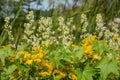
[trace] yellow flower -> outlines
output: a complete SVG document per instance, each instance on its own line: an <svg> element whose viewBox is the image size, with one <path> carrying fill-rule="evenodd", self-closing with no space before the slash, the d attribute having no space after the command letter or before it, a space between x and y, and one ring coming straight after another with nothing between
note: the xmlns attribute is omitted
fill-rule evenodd
<svg viewBox="0 0 120 80"><path fill-rule="evenodd" d="M37 47L33 47L32 50L34 51L38 51L40 49Z"/></svg>
<svg viewBox="0 0 120 80"><path fill-rule="evenodd" d="M51 64L47 66L49 70L51 70L52 72L53 68L53 65Z"/></svg>
<svg viewBox="0 0 120 80"><path fill-rule="evenodd" d="M10 60L10 62L14 62L15 60L15 58L13 56Z"/></svg>
<svg viewBox="0 0 120 80"><path fill-rule="evenodd" d="M3 49L7 49L8 47L8 45L4 46L3 47L2 45Z"/></svg>
<svg viewBox="0 0 120 80"><path fill-rule="evenodd" d="M32 60L28 60L27 59L26 64L31 65L33 61Z"/></svg>
<svg viewBox="0 0 120 80"><path fill-rule="evenodd" d="M43 77L51 75L51 73L47 72L42 72L39 74Z"/></svg>
<svg viewBox="0 0 120 80"><path fill-rule="evenodd" d="M53 69L53 64L52 63L44 62L42 65L47 68L47 69L52 71Z"/></svg>
<svg viewBox="0 0 120 80"><path fill-rule="evenodd" d="M20 71L19 69L18 74L21 75L22 73L21 69Z"/></svg>
<svg viewBox="0 0 120 80"><path fill-rule="evenodd" d="M87 60L83 59L79 61L81 62L82 63L83 63Z"/></svg>
<svg viewBox="0 0 120 80"><path fill-rule="evenodd" d="M114 40L117 40L117 36L115 34L113 37Z"/></svg>
<svg viewBox="0 0 120 80"><path fill-rule="evenodd" d="M74 48L77 46L74 44L70 45Z"/></svg>
<svg viewBox="0 0 120 80"><path fill-rule="evenodd" d="M96 52L94 55L93 53L93 58L96 59L98 59L99 61L100 58Z"/></svg>
<svg viewBox="0 0 120 80"><path fill-rule="evenodd" d="M60 76L63 78L66 77L66 73L60 72Z"/></svg>
<svg viewBox="0 0 120 80"><path fill-rule="evenodd" d="M66 77L67 74L66 73L59 70L54 70L54 74L56 74L60 76L62 78Z"/></svg>
<svg viewBox="0 0 120 80"><path fill-rule="evenodd" d="M91 44L94 39L95 41L96 36L92 36L92 37L85 38L82 42L83 42L82 46L92 45Z"/></svg>
<svg viewBox="0 0 120 80"><path fill-rule="evenodd" d="M66 65L70 65L66 67L66 70L72 72L76 71L75 70L75 68L72 64L68 64Z"/></svg>
<svg viewBox="0 0 120 80"><path fill-rule="evenodd" d="M89 37L91 38L91 40L95 40L96 36Z"/></svg>
<svg viewBox="0 0 120 80"><path fill-rule="evenodd" d="M92 49L92 41L95 40L96 36L92 36L92 37L85 38L82 42L83 42L82 47L85 48L84 54L87 55L88 55L92 56L94 53L94 51Z"/></svg>
<svg viewBox="0 0 120 80"><path fill-rule="evenodd" d="M34 59L35 62L40 63L41 61L41 59Z"/></svg>
<svg viewBox="0 0 120 80"><path fill-rule="evenodd" d="M45 54L45 52L41 47L39 50L39 53L41 53Z"/></svg>
<svg viewBox="0 0 120 80"><path fill-rule="evenodd" d="M36 59L37 57L37 55L36 54L32 54L31 57L32 59Z"/></svg>
<svg viewBox="0 0 120 80"><path fill-rule="evenodd" d="M37 56L37 58L41 58L40 59L44 57L44 54L42 53L38 53Z"/></svg>
<svg viewBox="0 0 120 80"><path fill-rule="evenodd" d="M69 79L73 80L77 80L77 79L76 75L73 74L69 74L68 78L69 76Z"/></svg>
<svg viewBox="0 0 120 80"><path fill-rule="evenodd" d="M88 45L90 46L85 47L85 54L87 54L92 55L93 53L92 49L92 45Z"/></svg>
<svg viewBox="0 0 120 80"><path fill-rule="evenodd" d="M15 77L13 80L17 80Z"/></svg>
<svg viewBox="0 0 120 80"><path fill-rule="evenodd" d="M28 52L24 51L20 51L18 52L16 52L18 53L16 54L23 55Z"/></svg>
<svg viewBox="0 0 120 80"><path fill-rule="evenodd" d="M26 53L24 55L24 59L29 59L31 55L32 54Z"/></svg>
<svg viewBox="0 0 120 80"><path fill-rule="evenodd" d="M35 80L39 80L39 77L35 77Z"/></svg>

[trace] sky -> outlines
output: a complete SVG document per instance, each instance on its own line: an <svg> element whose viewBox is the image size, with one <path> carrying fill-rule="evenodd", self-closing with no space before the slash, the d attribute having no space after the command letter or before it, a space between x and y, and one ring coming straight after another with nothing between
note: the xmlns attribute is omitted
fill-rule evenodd
<svg viewBox="0 0 120 80"><path fill-rule="evenodd" d="M36 5L36 3L31 3L31 8L37 9L48 10L49 8L49 0L43 0L42 5L40 6ZM55 2L55 6L57 6L59 2L61 3L65 3L65 0L54 0ZM72 0L68 0L69 2L69 4L73 4Z"/></svg>

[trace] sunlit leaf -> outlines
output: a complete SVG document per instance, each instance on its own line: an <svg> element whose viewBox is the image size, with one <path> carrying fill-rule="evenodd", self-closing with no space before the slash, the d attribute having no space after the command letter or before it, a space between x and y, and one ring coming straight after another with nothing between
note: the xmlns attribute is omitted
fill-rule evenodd
<svg viewBox="0 0 120 80"><path fill-rule="evenodd" d="M13 71L17 69L17 66L13 64L14 65L10 65L7 70L6 72L7 74L11 74Z"/></svg>
<svg viewBox="0 0 120 80"><path fill-rule="evenodd" d="M77 68L75 72L78 78L78 80L93 80L92 76L94 75L94 69L91 67L87 65L83 71L78 68L78 70Z"/></svg>
<svg viewBox="0 0 120 80"><path fill-rule="evenodd" d="M0 58L3 64L4 66L5 64L5 58L11 55L12 54L12 50L9 46L6 50L2 49L0 49Z"/></svg>
<svg viewBox="0 0 120 80"><path fill-rule="evenodd" d="M101 41L95 40L92 42L92 46L93 50L95 50L100 56L103 52L107 52L108 50L108 45L104 42L106 41Z"/></svg>
<svg viewBox="0 0 120 80"><path fill-rule="evenodd" d="M107 79L108 74L113 73L118 75L119 74L118 70L117 61L113 59L111 60L107 57L105 57L98 63L97 68L100 68L101 70L100 75L101 75L100 79L102 80L106 80L106 77Z"/></svg>
<svg viewBox="0 0 120 80"><path fill-rule="evenodd" d="M80 48L76 50L74 50L76 51L72 54L80 60L82 57L84 52L84 48L80 47L82 48Z"/></svg>

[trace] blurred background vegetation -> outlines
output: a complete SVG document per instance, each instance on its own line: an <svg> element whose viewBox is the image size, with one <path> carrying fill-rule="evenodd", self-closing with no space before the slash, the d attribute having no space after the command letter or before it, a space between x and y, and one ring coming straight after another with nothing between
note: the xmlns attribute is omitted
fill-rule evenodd
<svg viewBox="0 0 120 80"><path fill-rule="evenodd" d="M64 16L71 17L71 16L78 17L81 13L85 13L89 16L88 17L93 19L96 14L98 13L102 13L106 19L106 21L112 19L113 17L117 17L120 16L120 0L2 0L0 2L0 24L1 24L2 24L4 20L3 20L4 18L9 16L10 17L13 19L16 18L16 20L18 23L23 22L25 18L24 18L27 12L33 10L35 14L34 14L37 20L41 16L50 16L55 15L56 11L59 12L56 14L62 15L66 15ZM47 8L48 9L43 9L38 7L40 6L46 6L45 4L43 5L41 4L45 1L48 5L49 4ZM32 6L37 6L36 8L30 7ZM34 5L31 4L34 3ZM72 4L69 3L71 2ZM57 1L57 3L55 2ZM1 27L2 25L0 25Z"/></svg>
<svg viewBox="0 0 120 80"><path fill-rule="evenodd" d="M46 4L43 5L43 3L45 0L0 0L0 33L1 33L3 29L4 21L5 17L10 17L12 22L11 23L11 24L14 28L17 33L17 29L22 28L24 28L23 25L24 22L26 22L26 18L25 18L28 11L34 11L35 20L37 20L42 16L46 16L44 17L50 16L54 18L55 18L60 15L61 15L67 18L72 17L74 18L74 22L78 28L79 26L80 28L80 20L79 22L80 16L83 12L84 13L87 15L89 24L89 32L94 32L95 26L96 25L95 22L96 14L101 13L106 23L116 17L120 17L120 0L46 0L47 5L48 4L47 8L45 9L39 6L46 6ZM36 6L36 8L33 8L33 6ZM105 26L107 26L106 24Z"/></svg>

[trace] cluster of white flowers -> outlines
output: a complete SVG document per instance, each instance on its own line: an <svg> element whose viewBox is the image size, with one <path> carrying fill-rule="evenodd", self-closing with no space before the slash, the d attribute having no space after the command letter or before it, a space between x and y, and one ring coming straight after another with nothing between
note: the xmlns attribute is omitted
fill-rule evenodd
<svg viewBox="0 0 120 80"><path fill-rule="evenodd" d="M37 27L33 25L34 23L34 16L33 11L30 11L27 17L29 22L24 24L25 29L24 32L23 39L27 41L26 42L34 46L35 45L36 47L39 42L37 41L38 39L34 34L36 28Z"/></svg>
<svg viewBox="0 0 120 80"><path fill-rule="evenodd" d="M106 29L104 33L104 37L107 41L108 40L113 36L113 33L108 29Z"/></svg>
<svg viewBox="0 0 120 80"><path fill-rule="evenodd" d="M73 30L75 30L75 26L73 25L72 27L71 24L72 23L72 19L68 19L68 21L65 22L64 18L60 16L60 17L58 17L58 23L60 24L58 25L59 27L57 29L58 32L59 32L58 41L60 41L60 42L65 45L69 45L72 44L72 42L75 38L72 33ZM70 26L71 26L71 27Z"/></svg>
<svg viewBox="0 0 120 80"><path fill-rule="evenodd" d="M111 34L114 39L112 39L112 40L110 39L111 41L109 41L110 42L109 44L112 48L115 48L116 50L119 50L120 47L120 43L119 43L120 42L120 37L119 37L119 24L120 22L119 22L119 18L116 18L112 21L112 24L108 26L110 26L110 28L112 28L111 30L113 31L111 33L113 33ZM114 40L114 39L116 39Z"/></svg>
<svg viewBox="0 0 120 80"><path fill-rule="evenodd" d="M62 16L61 16L57 18L58 24L56 28L57 29L54 29L53 22L52 18L50 17L41 17L37 24L38 24L38 26L34 26L35 21L34 20L34 16L32 10L30 13L29 11L28 18L29 22L24 24L25 28L25 31L24 29L25 35L23 36L23 40L24 40L28 43L34 46L39 46L40 44L48 46L47 45L54 43L59 44L57 43L62 43L63 45L67 45L67 46L71 44L72 44L73 40L75 39L72 33L73 33L73 30L75 30L75 26L73 25L72 27L71 24L73 21L73 19L72 18L68 19L67 20L66 22Z"/></svg>
<svg viewBox="0 0 120 80"><path fill-rule="evenodd" d="M98 37L99 39L103 36L105 29L106 31L106 27L104 26L104 22L101 14L99 14L101 13L97 14L96 19L96 25L95 29L98 34Z"/></svg>
<svg viewBox="0 0 120 80"><path fill-rule="evenodd" d="M12 26L10 24L10 18L8 17L6 17L4 21L5 21L4 29L8 34L8 38L10 44L11 42L11 45L14 40L14 38L12 32Z"/></svg>
<svg viewBox="0 0 120 80"><path fill-rule="evenodd" d="M41 17L38 23L39 23L39 27L38 27L36 35L37 35L38 38L39 36L40 41L42 44L47 46L48 44L52 44L52 41L54 41L54 36L52 36L56 33L53 31L52 30L52 26L53 28L52 23L52 19L50 17L46 17L45 19L45 17Z"/></svg>
<svg viewBox="0 0 120 80"><path fill-rule="evenodd" d="M82 33L85 33L87 30L88 25L87 16L85 14L81 14L81 21L80 21L82 25L83 23L82 28Z"/></svg>
<svg viewBox="0 0 120 80"><path fill-rule="evenodd" d="M114 33L118 38L119 30L119 24L114 22L112 26L111 26Z"/></svg>
<svg viewBox="0 0 120 80"><path fill-rule="evenodd" d="M111 21L108 23L109 27L106 31L105 29L104 35L105 33L105 38L106 42L108 42L110 48L116 48L114 49L119 50L120 46L120 42L119 31L119 23L114 21L115 19L112 21Z"/></svg>
<svg viewBox="0 0 120 80"><path fill-rule="evenodd" d="M114 18L114 22L118 24L120 23L120 18Z"/></svg>
<svg viewBox="0 0 120 80"><path fill-rule="evenodd" d="M33 11L30 11L28 15L27 14L28 23L25 23L24 26L25 28L24 33L23 35L21 44L25 42L33 46L38 46L43 45L47 46L51 44L62 44L67 46L72 44L75 39L74 32L77 31L76 27L73 23L73 18L69 18L65 19L65 18L61 16L57 17L56 22L57 22L55 26L54 23L54 21L52 17L42 17L37 21L34 20L34 15ZM118 17L115 23L115 19L108 24L110 26L108 27L104 27L104 22L101 14L97 14L96 19L96 27L95 29L97 33L98 31L98 38L102 37L108 42L110 47L116 47L116 49L118 49L120 48L120 44L119 29L119 21ZM88 37L93 35L88 32L87 31L88 23L87 16L85 14L81 14L80 24L82 24L81 28L82 32L83 33L79 36L82 38ZM14 36L12 34L12 26L10 24L10 20L7 16L5 19L5 23L6 22L4 26L6 32L8 33L9 37L9 42L13 42L14 40Z"/></svg>
<svg viewBox="0 0 120 80"><path fill-rule="evenodd" d="M80 38L84 38L92 36L89 32L87 32L88 23L87 16L85 14L81 14L81 17L80 22L82 25L81 24L82 30L82 35L80 35Z"/></svg>
<svg viewBox="0 0 120 80"><path fill-rule="evenodd" d="M96 29L94 30L99 31L103 28L101 27L104 27L104 22L101 14L97 14L96 19Z"/></svg>
<svg viewBox="0 0 120 80"><path fill-rule="evenodd" d="M104 36L105 41L107 42L110 48L116 48L114 49L119 50L120 46L119 41L120 43L119 32L119 27L120 19L119 18L115 18L114 20L109 22L108 25L110 27L105 27L104 25L104 21L101 14L97 14L96 19L96 28L95 29L98 34L98 37L99 39Z"/></svg>
<svg viewBox="0 0 120 80"><path fill-rule="evenodd" d="M119 50L120 46L118 43L119 42L114 41L116 40L110 39L108 42L109 48L113 49L114 47L114 50Z"/></svg>

